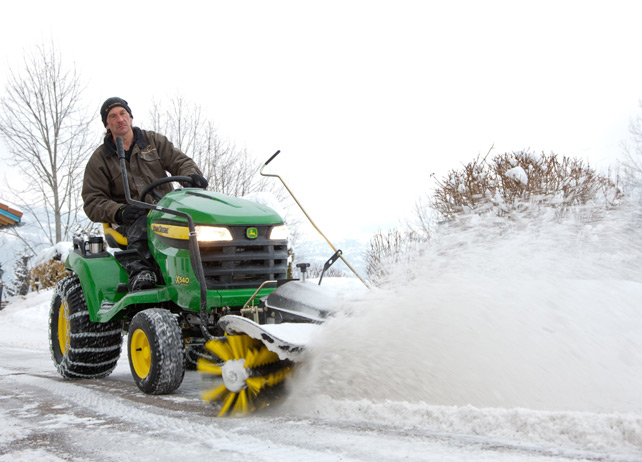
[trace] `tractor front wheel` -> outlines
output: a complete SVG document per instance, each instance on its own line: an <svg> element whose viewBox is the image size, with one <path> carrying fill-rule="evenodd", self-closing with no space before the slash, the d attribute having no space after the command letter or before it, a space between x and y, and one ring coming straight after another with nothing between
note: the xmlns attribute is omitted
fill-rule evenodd
<svg viewBox="0 0 642 462"><path fill-rule="evenodd" d="M184 377L184 363L182 337L180 328L176 319L167 309L152 308L140 312L135 315L130 323L128 339L128 346L129 362L132 375L139 389L148 394L164 394L171 393L179 387Z"/></svg>

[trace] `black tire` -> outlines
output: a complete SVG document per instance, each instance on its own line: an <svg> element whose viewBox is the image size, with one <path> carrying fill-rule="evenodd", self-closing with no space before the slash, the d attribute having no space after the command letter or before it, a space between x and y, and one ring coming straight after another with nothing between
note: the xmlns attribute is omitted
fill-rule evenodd
<svg viewBox="0 0 642 462"><path fill-rule="evenodd" d="M122 338L121 322L109 322L105 323L91 322L80 282L77 275L73 274L66 277L57 284L51 303L49 319L49 331L50 349L54 364L61 376L68 379L89 378L100 378L108 376L115 368L121 352Z"/></svg>
<svg viewBox="0 0 642 462"><path fill-rule="evenodd" d="M128 341L128 352L130 368L133 377L140 390L148 394L165 394L173 392L181 385L185 373L182 336L180 328L176 319L168 310L155 308L142 311L135 315L130 323Z"/></svg>

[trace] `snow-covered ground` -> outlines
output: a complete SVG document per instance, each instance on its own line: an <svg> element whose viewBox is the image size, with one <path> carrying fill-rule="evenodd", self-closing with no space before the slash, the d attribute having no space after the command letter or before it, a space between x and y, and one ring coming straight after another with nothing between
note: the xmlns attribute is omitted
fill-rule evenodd
<svg viewBox="0 0 642 462"><path fill-rule="evenodd" d="M583 228L552 226L518 230L509 235L472 226L427 248L386 290L364 290L354 279L334 287L344 311L325 324L310 346L309 356L292 381L289 399L266 412L242 418L217 419L213 410L199 400L199 374L190 371L175 396L146 396L138 391L130 376L125 352L112 376L99 381L64 381L57 375L48 353L47 320L50 291L14 299L0 314L0 460L76 461L217 459L246 461L265 460L457 461L642 460L642 258L640 232L627 221L609 220L600 225Z"/></svg>

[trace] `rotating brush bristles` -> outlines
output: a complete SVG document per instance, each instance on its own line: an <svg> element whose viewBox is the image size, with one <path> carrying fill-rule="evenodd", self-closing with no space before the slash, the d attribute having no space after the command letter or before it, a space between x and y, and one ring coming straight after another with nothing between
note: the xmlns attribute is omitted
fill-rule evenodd
<svg viewBox="0 0 642 462"><path fill-rule="evenodd" d="M292 373L291 362L278 359L278 355L268 349L263 343L246 335L228 335L208 341L205 346L206 351L217 357L210 359L203 357L199 358L197 365L198 372L207 376L223 378L223 383L202 392L203 400L214 403L221 400L222 404L218 417L250 414L268 403L262 397L268 389L280 384Z"/></svg>

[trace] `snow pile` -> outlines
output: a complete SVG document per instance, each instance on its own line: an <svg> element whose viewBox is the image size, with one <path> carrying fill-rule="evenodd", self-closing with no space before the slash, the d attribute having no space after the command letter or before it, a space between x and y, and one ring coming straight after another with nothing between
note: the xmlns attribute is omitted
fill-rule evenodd
<svg viewBox="0 0 642 462"><path fill-rule="evenodd" d="M53 294L53 289L29 294L25 296L8 297L8 305L0 313L0 345L18 348L37 350L48 350L48 319L51 299Z"/></svg>
<svg viewBox="0 0 642 462"><path fill-rule="evenodd" d="M505 172L506 176L518 182L524 186L528 184L528 176L525 171L521 166L517 166Z"/></svg>
<svg viewBox="0 0 642 462"><path fill-rule="evenodd" d="M29 264L30 268L34 268L43 263L53 260L65 261L68 255L73 249L73 244L70 242L59 242L53 246L45 249L39 252L35 257L30 260Z"/></svg>

